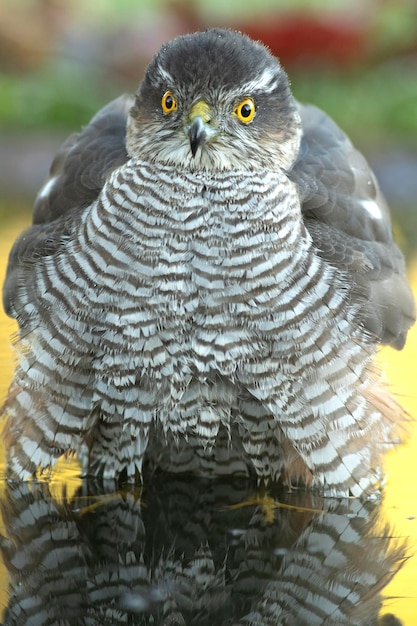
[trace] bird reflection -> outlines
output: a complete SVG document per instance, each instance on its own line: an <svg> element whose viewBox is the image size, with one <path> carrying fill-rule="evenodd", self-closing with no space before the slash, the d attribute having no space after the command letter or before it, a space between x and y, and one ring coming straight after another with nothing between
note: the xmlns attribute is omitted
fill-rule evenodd
<svg viewBox="0 0 417 626"><path fill-rule="evenodd" d="M73 498L52 499L47 486L39 484L8 486L0 503L5 529L0 545L9 577L9 602L3 616L3 626L18 624L38 625L50 624L98 626L103 624L264 626L291 625L373 625L385 623L401 624L393 615L378 622L383 589L405 560L405 545L390 537L390 529L382 522L378 505L361 503L357 500L328 500L310 494L277 492L274 497L253 497L250 484L176 479L159 475L140 492L133 489L112 491L110 486L85 482Z"/></svg>

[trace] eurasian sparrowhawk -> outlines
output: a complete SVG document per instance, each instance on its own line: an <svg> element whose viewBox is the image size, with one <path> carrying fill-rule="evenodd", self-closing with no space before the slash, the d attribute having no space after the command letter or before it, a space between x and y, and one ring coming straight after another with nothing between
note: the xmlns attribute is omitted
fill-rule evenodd
<svg viewBox="0 0 417 626"><path fill-rule="evenodd" d="M18 364L5 406L9 474L27 480L40 468L50 468L62 453L77 452L86 473L133 479L145 460L166 470L204 474L253 473L260 479L314 484L330 495L371 494L381 479L381 454L397 440L403 412L381 383L371 361L380 342L402 347L414 318L414 302L405 276L404 259L392 238L389 213L370 168L340 129L321 110L295 102L284 70L264 46L230 30L214 29L177 38L163 47L150 64L135 97L122 96L102 109L81 133L70 137L57 154L49 178L35 201L33 224L12 248L4 291L5 310L19 322Z"/></svg>

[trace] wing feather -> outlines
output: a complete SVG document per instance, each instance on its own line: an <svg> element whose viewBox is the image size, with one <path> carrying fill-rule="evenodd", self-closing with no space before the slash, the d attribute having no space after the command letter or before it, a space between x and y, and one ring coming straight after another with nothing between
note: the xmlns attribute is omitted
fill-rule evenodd
<svg viewBox="0 0 417 626"><path fill-rule="evenodd" d="M374 339L401 349L404 345L408 330L415 320L415 308L413 296L407 279L404 257L393 240L390 213L373 174L367 162L337 125L323 112L311 105L299 105L303 128L303 137L298 158L289 176L297 185L305 223L322 258L349 275L356 288L353 297L362 305L359 321Z"/></svg>
<svg viewBox="0 0 417 626"><path fill-rule="evenodd" d="M12 317L16 317L14 302L19 285L30 284L32 274L38 258L53 254L69 234L73 223L77 216L97 198L110 172L125 162L128 158L125 146L126 123L128 112L133 102L133 97L124 95L111 102L98 112L82 132L70 136L59 149L53 161L48 178L36 198L33 211L33 225L22 234L15 243L10 253L3 291L3 303L6 313Z"/></svg>

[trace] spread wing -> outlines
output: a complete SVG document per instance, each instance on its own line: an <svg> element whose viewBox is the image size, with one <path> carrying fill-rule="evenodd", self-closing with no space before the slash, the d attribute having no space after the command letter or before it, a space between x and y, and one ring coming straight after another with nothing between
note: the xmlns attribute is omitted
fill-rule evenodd
<svg viewBox="0 0 417 626"><path fill-rule="evenodd" d="M303 137L298 158L290 174L298 189L305 223L321 256L334 266L349 274L357 288L361 303L360 320L364 327L375 339L401 349L404 345L408 330L415 320L415 308L413 296L406 277L405 263L403 255L393 240L389 210L379 189L376 180L365 159L352 145L348 138L325 113L311 105L299 105L303 128Z"/></svg>
<svg viewBox="0 0 417 626"><path fill-rule="evenodd" d="M97 113L81 133L71 135L60 148L53 161L48 178L36 198L33 213L33 225L18 238L11 251L3 291L3 303L6 313L12 317L17 317L14 302L19 285L30 284L31 278L37 259L54 253L70 230L75 217L93 202L98 196L109 173L128 159L125 146L126 123L128 112L133 103L133 97L124 95L111 102Z"/></svg>
<svg viewBox="0 0 417 626"><path fill-rule="evenodd" d="M298 189L306 225L321 256L350 275L368 304L362 311L362 324L379 341L401 348L404 344L408 330L415 318L414 300L406 278L404 258L392 238L389 212L372 173L364 158L353 147L349 140L330 118L314 106L300 106L304 132L299 156L290 174ZM69 231L76 214L88 207L98 195L109 173L128 159L125 147L126 118L134 99L129 96L121 96L98 112L82 133L71 135L60 149L52 164L50 175L35 202L32 226L17 241L11 251L3 294L4 307L7 314L17 317L14 305L15 295L20 285L28 283L37 258L53 254Z"/></svg>

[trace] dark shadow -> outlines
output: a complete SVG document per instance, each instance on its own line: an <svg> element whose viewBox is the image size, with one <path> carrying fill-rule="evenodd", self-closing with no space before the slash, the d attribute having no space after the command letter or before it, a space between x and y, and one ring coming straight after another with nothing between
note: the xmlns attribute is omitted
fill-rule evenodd
<svg viewBox="0 0 417 626"><path fill-rule="evenodd" d="M9 578L9 603L3 617L4 626L25 624L100 625L108 624L225 626L330 625L353 625L400 624L392 615L378 621L382 591L406 558L404 545L390 537L390 529L382 522L379 505L365 505L356 500L329 500L299 491L291 494L279 491L259 497L246 482L238 483L180 479L158 475L142 491L128 487L124 490L112 491L112 487L86 482L73 499L53 500L46 485L8 486L0 506L6 530L1 547Z"/></svg>

